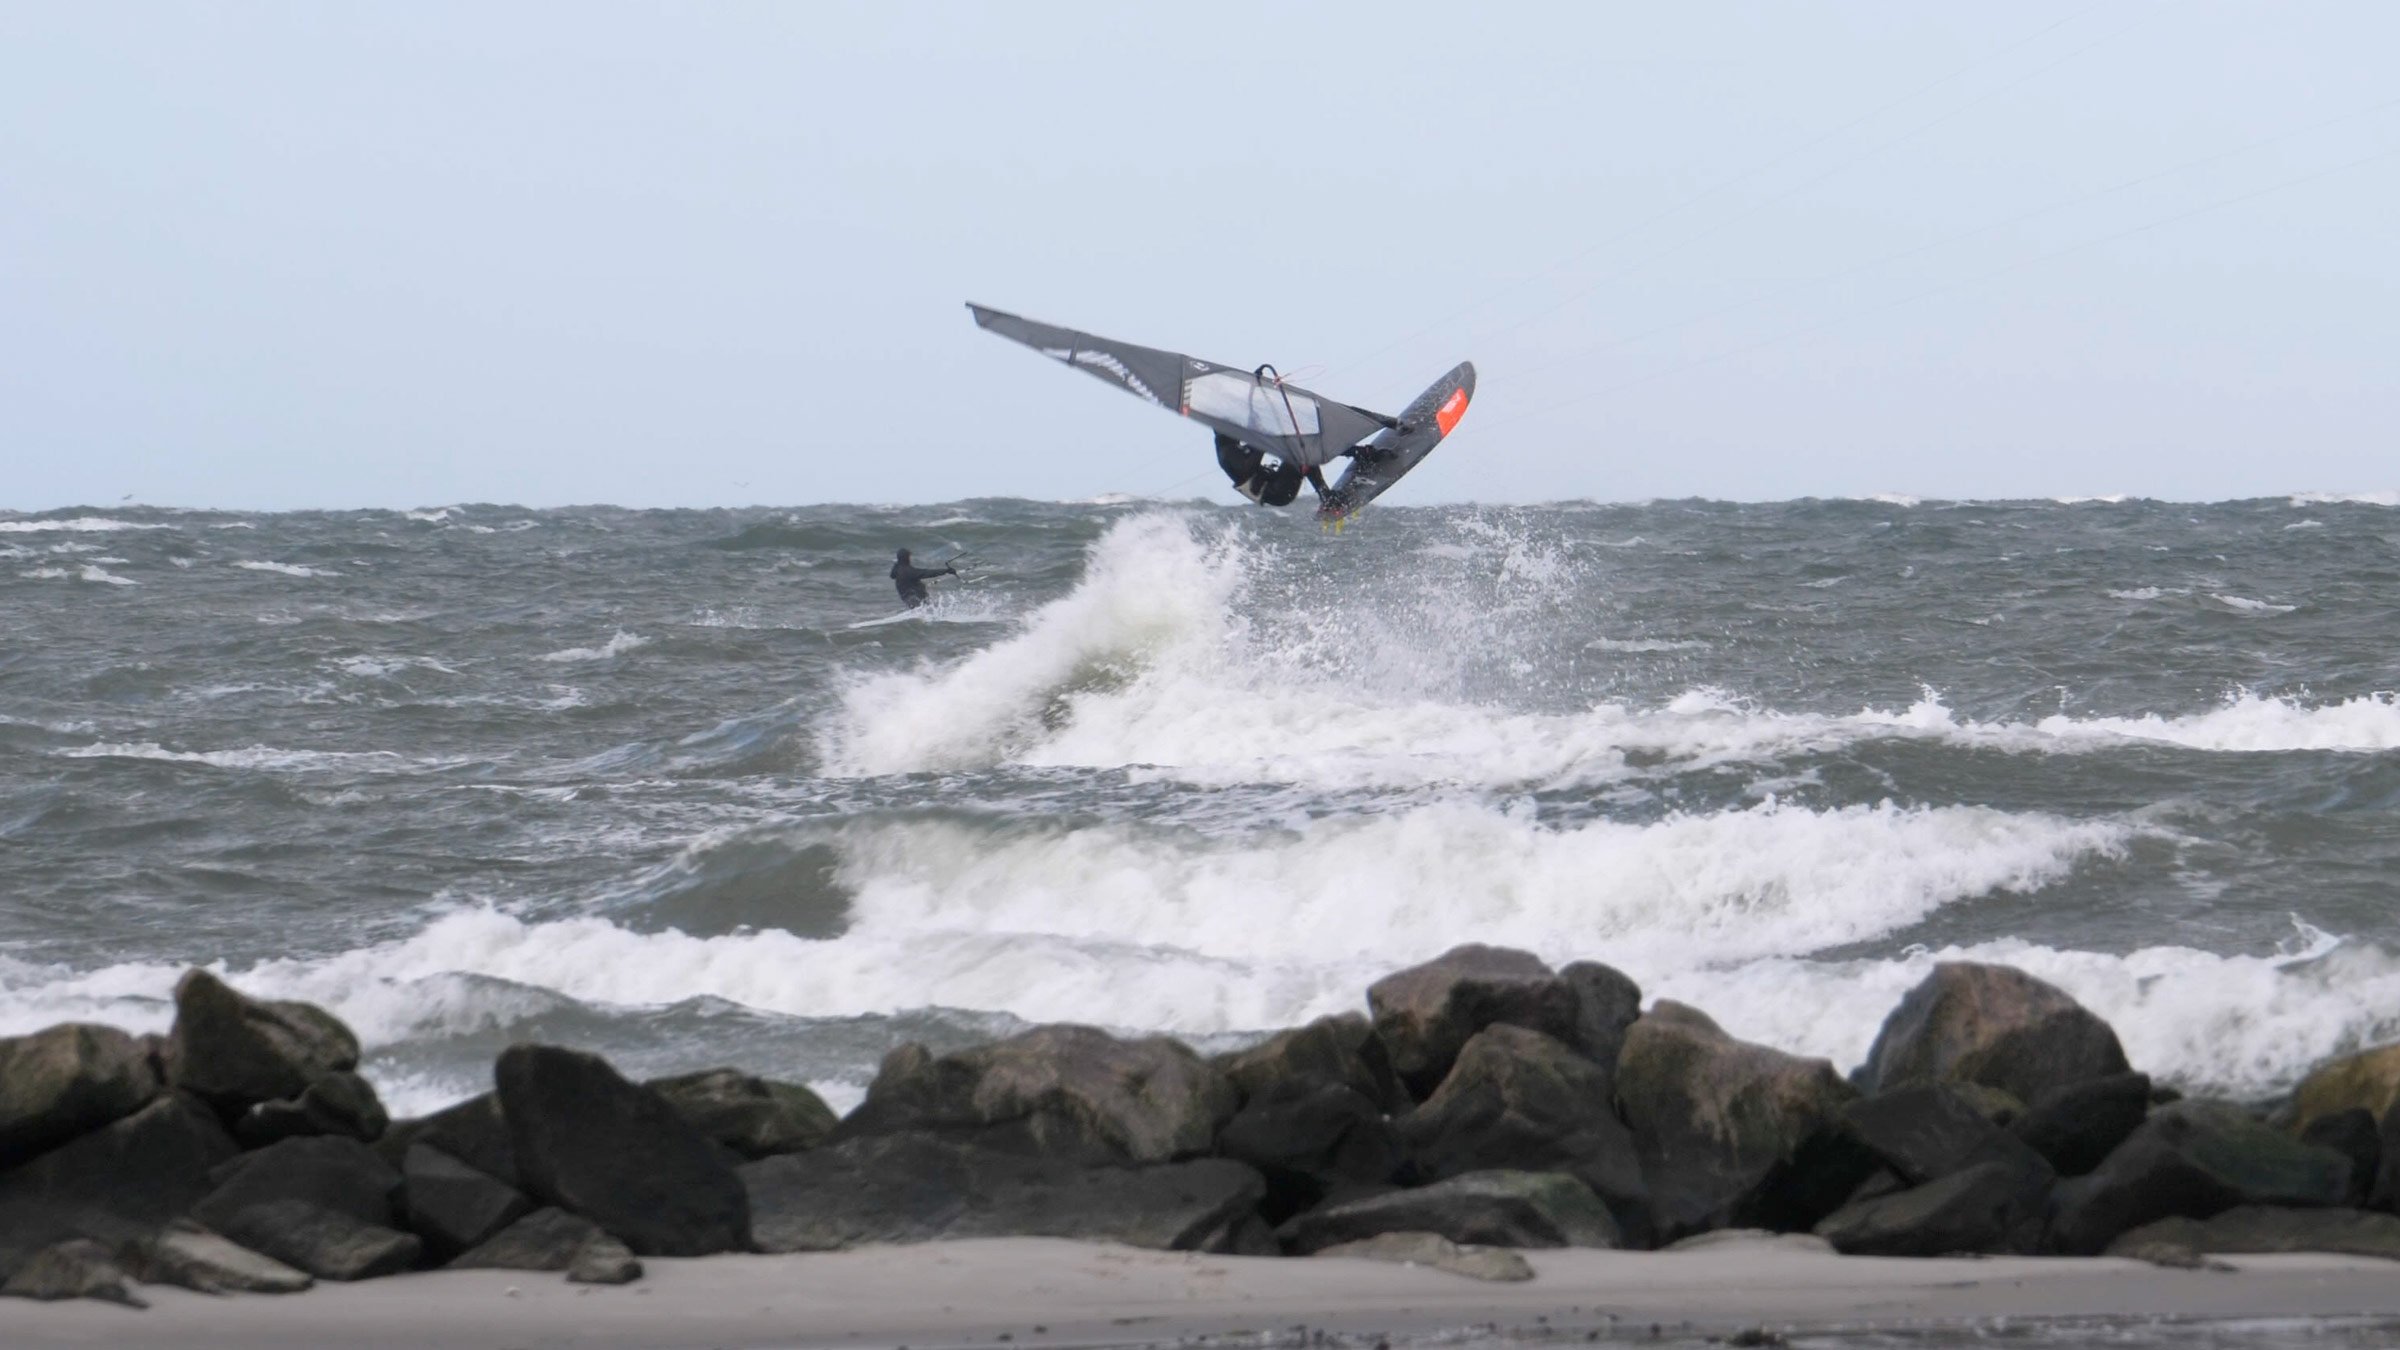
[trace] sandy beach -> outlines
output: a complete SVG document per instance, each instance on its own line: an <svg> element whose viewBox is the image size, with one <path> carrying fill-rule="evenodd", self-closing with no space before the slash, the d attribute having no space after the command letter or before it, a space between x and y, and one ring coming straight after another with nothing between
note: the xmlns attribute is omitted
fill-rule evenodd
<svg viewBox="0 0 2400 1350"><path fill-rule="evenodd" d="M1913 1330L2044 1319L2400 1318L2400 1272L2383 1260L2311 1255L2224 1257L2226 1269L2170 1270L2119 1259L2021 1258L1911 1260L1839 1257L1764 1240L1736 1240L1680 1253L1564 1250L1527 1253L1539 1273L1532 1282L1493 1285L1423 1268L1357 1260L1224 1258L1042 1239L996 1239L806 1255L650 1261L646 1279L620 1289L570 1285L556 1276L498 1271L440 1272L332 1286L291 1297L210 1297L170 1288L145 1288L146 1313L88 1302L0 1305L0 1336L9 1346L216 1347L572 1347L1109 1346L1305 1331L1359 1338L1423 1338L1486 1325L1508 1337L1619 1340L1718 1335L1761 1325L1776 1330Z"/></svg>

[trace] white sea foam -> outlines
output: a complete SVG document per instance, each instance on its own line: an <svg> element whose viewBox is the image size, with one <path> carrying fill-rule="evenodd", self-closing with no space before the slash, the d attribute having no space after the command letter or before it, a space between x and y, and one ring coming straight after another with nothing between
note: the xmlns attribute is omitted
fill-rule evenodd
<svg viewBox="0 0 2400 1350"><path fill-rule="evenodd" d="M606 643L596 647L568 648L544 654L540 659L550 662L582 662L612 659L649 645L651 639L619 629Z"/></svg>
<svg viewBox="0 0 2400 1350"><path fill-rule="evenodd" d="M115 758L201 764L224 768L278 771L294 771L404 762L404 757L394 752L292 750L259 745L236 749L197 752L171 750L150 742L134 743L104 742L54 751L64 758Z"/></svg>
<svg viewBox="0 0 2400 1350"><path fill-rule="evenodd" d="M1695 640L1639 639L1619 639L1600 637L1583 643L1585 650L1629 654L1652 653L1705 649L1711 645L1707 642Z"/></svg>
<svg viewBox="0 0 2400 1350"><path fill-rule="evenodd" d="M2285 525L2283 529L2287 532L2294 531L2321 529L2325 528L2324 521L2312 518Z"/></svg>
<svg viewBox="0 0 2400 1350"><path fill-rule="evenodd" d="M20 578L41 580L50 579L67 579L71 574L66 569L52 566L46 566L18 572Z"/></svg>
<svg viewBox="0 0 2400 1350"><path fill-rule="evenodd" d="M2148 601L2158 599L2166 592L2159 587L2149 586L2130 589L2105 591L2107 595L2116 599L2134 601Z"/></svg>
<svg viewBox="0 0 2400 1350"><path fill-rule="evenodd" d="M403 511L404 518L415 521L430 523L438 523L449 519L453 513L453 509L449 507Z"/></svg>
<svg viewBox="0 0 2400 1350"><path fill-rule="evenodd" d="M88 583L129 587L139 585L135 580L115 574L96 564L87 564L75 569L52 566L45 566L19 572L19 576L26 579L46 580L73 579Z"/></svg>
<svg viewBox="0 0 2400 1350"><path fill-rule="evenodd" d="M2212 593L2212 598L2230 609L2240 613L2256 615L2272 615L2292 612L2297 609L2296 605L2282 604L2230 594Z"/></svg>
<svg viewBox="0 0 2400 1350"><path fill-rule="evenodd" d="M1889 492L1870 494L1865 500L1881 504L1909 508L1913 508L1922 505L1922 498L1913 495Z"/></svg>
<svg viewBox="0 0 2400 1350"><path fill-rule="evenodd" d="M330 570L314 568L304 565L258 560L235 560L232 565L238 568L304 578L337 577L342 574Z"/></svg>
<svg viewBox="0 0 2400 1350"><path fill-rule="evenodd" d="M424 656L360 655L336 660L335 666L346 673L363 678L383 678L411 669L424 669L452 675L460 672L436 658Z"/></svg>
<svg viewBox="0 0 2400 1350"><path fill-rule="evenodd" d="M2354 493L2328 493L2318 492L2294 494L2290 499L2290 504L2296 507L2313 505L2360 504L2391 507L2400 505L2400 491L2374 491Z"/></svg>
<svg viewBox="0 0 2400 1350"><path fill-rule="evenodd" d="M131 522L102 517L79 517L67 519L51 519L0 521L0 533L99 532L170 529L175 527L162 524Z"/></svg>

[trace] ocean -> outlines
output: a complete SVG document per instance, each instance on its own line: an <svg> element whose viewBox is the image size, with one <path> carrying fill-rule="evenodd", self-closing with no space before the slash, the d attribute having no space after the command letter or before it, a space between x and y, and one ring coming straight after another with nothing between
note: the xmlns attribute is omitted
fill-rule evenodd
<svg viewBox="0 0 2400 1350"><path fill-rule="evenodd" d="M2400 1036L2400 513L2388 499L1947 502L1902 499L1375 508L1338 536L1296 511L1134 500L690 511L489 507L268 514L95 507L0 520L0 1035L76 1018L163 1031L178 972L205 964L254 994L320 1002L360 1031L368 1076L400 1116L483 1091L498 1048L528 1039L594 1048L637 1075L732 1063L855 1103L885 1051L909 1039L947 1048L1062 1018L1218 1046L1362 1003L1374 978L1469 940L1610 963L1749 1039L1855 1066L1898 997L1941 959L2007 961L2064 987L2116 1026L2134 1063L2189 1091L2268 1097L2322 1056ZM967 559L918 617L853 629L898 609L886 569L899 546Z"/></svg>

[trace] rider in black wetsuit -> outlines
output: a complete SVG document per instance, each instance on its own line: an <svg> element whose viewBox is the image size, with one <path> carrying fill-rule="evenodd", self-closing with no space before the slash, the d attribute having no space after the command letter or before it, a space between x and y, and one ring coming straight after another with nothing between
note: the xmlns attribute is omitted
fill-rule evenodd
<svg viewBox="0 0 2400 1350"><path fill-rule="evenodd" d="M938 569L920 569L911 564L910 549L897 549L896 560L889 574L896 584L899 597L906 608L912 609L926 604L930 600L925 580L945 575L957 576L954 565Z"/></svg>
<svg viewBox="0 0 2400 1350"><path fill-rule="evenodd" d="M1272 468L1265 467L1262 452L1219 431L1215 437L1217 456L1221 467L1238 491L1258 504L1278 507L1290 504L1295 499L1303 479L1314 486L1321 501L1332 496L1317 466L1296 467L1285 461Z"/></svg>

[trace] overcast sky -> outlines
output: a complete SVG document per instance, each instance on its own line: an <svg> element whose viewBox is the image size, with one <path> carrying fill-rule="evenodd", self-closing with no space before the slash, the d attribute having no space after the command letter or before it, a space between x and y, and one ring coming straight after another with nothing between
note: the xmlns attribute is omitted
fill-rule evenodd
<svg viewBox="0 0 2400 1350"><path fill-rule="evenodd" d="M0 2L0 508L139 502L256 508L501 502L697 505L1153 494L1231 497L1200 429L974 329L962 300L1244 366L1270 360L1332 396L1393 411L1461 357L1478 362L1481 397L1453 440L1388 501L2136 494L2191 499L2400 486L2400 4L2041 0L2032 3L1080 4L81 4Z"/></svg>

